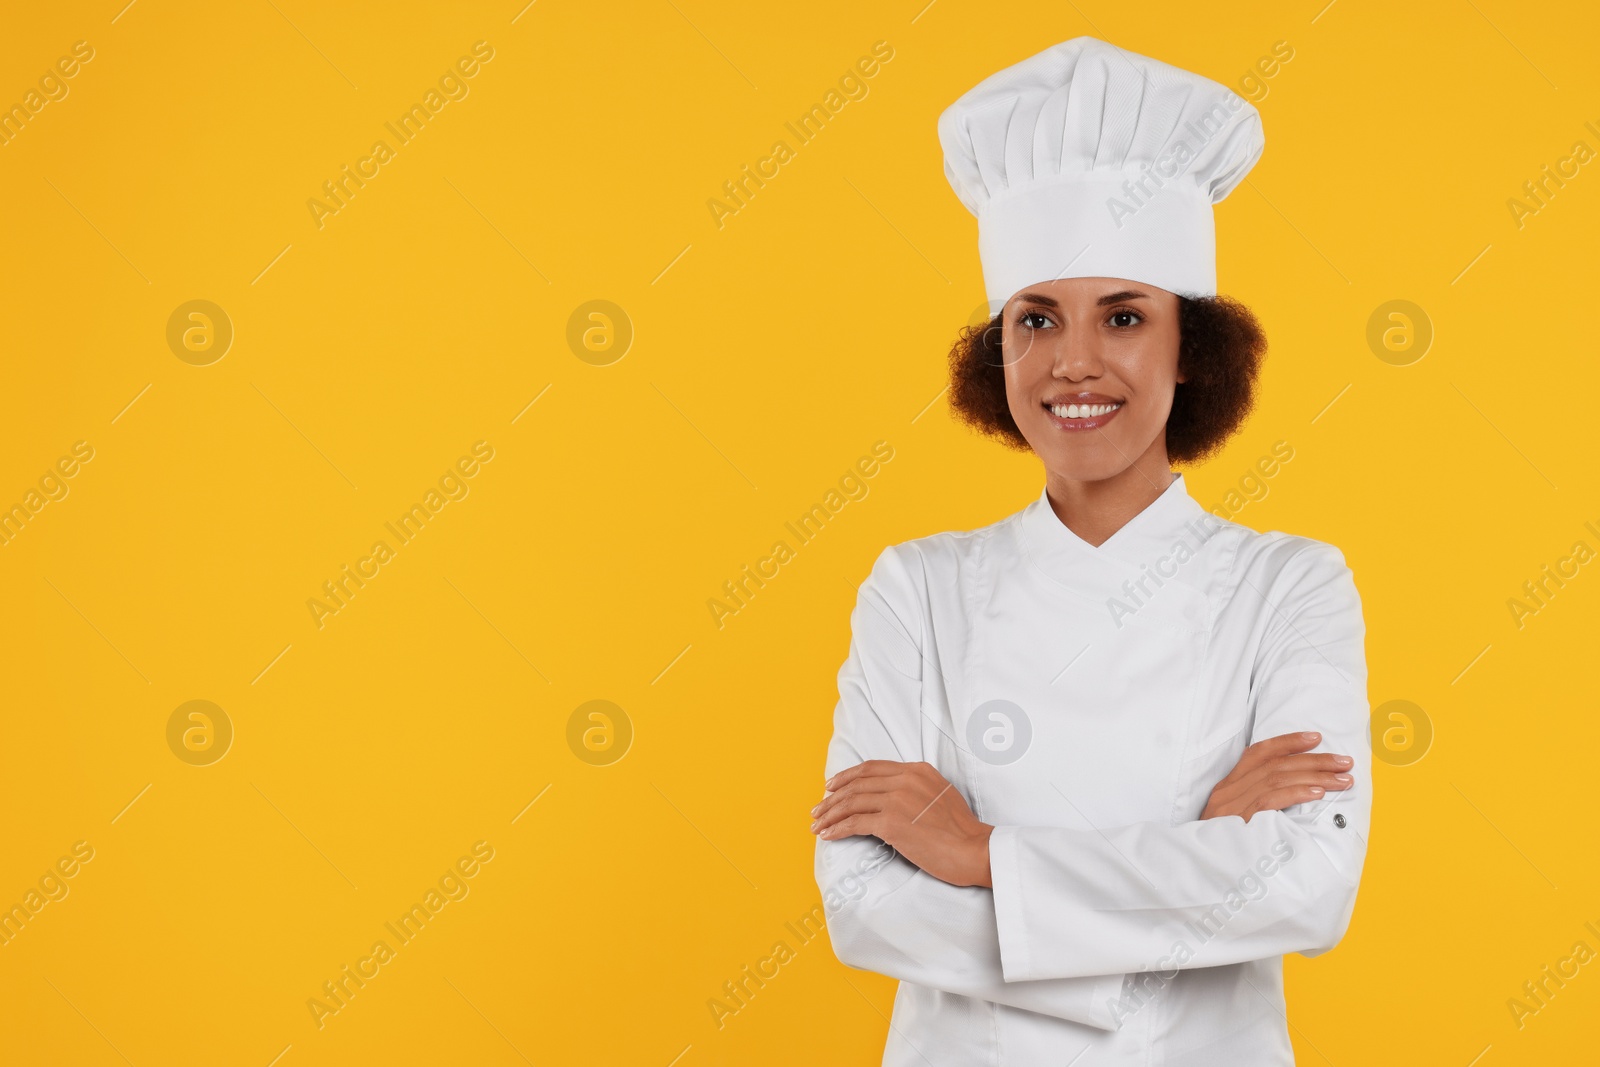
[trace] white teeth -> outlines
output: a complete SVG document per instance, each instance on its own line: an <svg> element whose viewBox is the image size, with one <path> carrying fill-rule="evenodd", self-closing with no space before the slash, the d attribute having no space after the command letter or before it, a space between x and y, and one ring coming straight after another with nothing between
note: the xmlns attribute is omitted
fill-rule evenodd
<svg viewBox="0 0 1600 1067"><path fill-rule="evenodd" d="M1057 417L1068 418L1089 418L1106 414L1119 408L1122 404L1083 405L1073 404L1067 405L1054 405L1049 408Z"/></svg>

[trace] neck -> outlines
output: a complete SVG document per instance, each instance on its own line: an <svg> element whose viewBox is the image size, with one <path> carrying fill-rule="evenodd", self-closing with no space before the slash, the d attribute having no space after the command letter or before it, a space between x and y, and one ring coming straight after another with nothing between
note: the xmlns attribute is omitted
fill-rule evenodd
<svg viewBox="0 0 1600 1067"><path fill-rule="evenodd" d="M1092 546L1098 547L1163 494L1178 476L1171 471L1165 447L1153 450L1115 475L1097 480L1076 479L1053 471L1047 471L1047 495L1051 506L1059 520L1081 539Z"/></svg>

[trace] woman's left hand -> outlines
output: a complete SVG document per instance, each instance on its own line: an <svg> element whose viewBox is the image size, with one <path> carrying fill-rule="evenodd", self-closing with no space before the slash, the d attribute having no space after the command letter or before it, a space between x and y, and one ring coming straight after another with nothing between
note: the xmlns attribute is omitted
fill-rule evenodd
<svg viewBox="0 0 1600 1067"><path fill-rule="evenodd" d="M993 827L978 820L960 793L929 763L870 760L843 771L826 784L827 795L813 810L812 831L828 841L856 835L871 835L883 840L920 869L941 880L959 886L992 886L988 844Z"/></svg>

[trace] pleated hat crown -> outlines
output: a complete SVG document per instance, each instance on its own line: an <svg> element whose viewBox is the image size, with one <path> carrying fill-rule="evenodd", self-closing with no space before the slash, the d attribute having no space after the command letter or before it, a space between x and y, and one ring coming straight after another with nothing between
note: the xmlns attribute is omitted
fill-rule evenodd
<svg viewBox="0 0 1600 1067"><path fill-rule="evenodd" d="M1057 44L985 79L941 113L938 126L947 177L958 198L978 219L980 257L991 314L1027 285L1059 278L1111 277L1143 282L1192 298L1217 294L1212 204L1223 200L1255 165L1265 147L1261 120L1256 108L1222 84L1086 35Z"/></svg>

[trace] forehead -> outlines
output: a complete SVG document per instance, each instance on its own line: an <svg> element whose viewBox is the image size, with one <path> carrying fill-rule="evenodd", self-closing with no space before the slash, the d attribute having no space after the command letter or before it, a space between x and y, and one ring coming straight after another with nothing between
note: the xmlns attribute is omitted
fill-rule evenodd
<svg viewBox="0 0 1600 1067"><path fill-rule="evenodd" d="M1047 280L1031 284L1012 295L1008 303L1021 302L1036 297L1045 297L1058 303L1093 303L1103 297L1119 293L1140 293L1154 302L1171 295L1168 291L1146 283L1123 278L1101 277L1083 277Z"/></svg>

